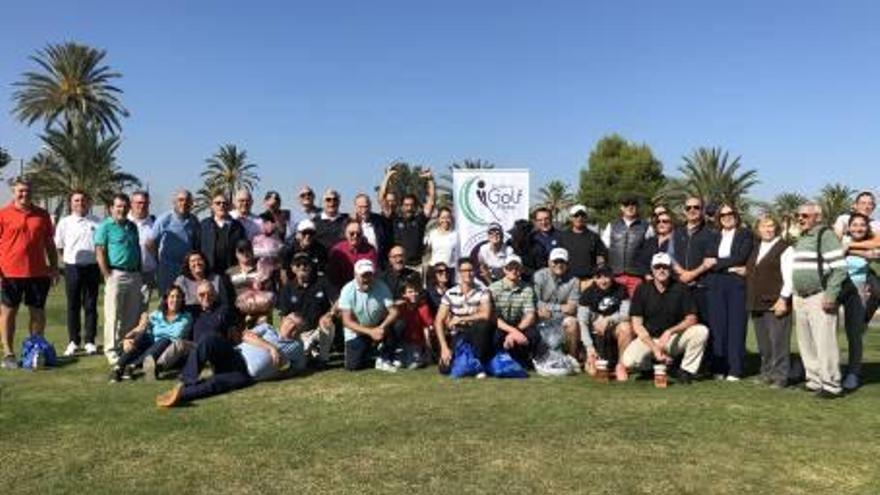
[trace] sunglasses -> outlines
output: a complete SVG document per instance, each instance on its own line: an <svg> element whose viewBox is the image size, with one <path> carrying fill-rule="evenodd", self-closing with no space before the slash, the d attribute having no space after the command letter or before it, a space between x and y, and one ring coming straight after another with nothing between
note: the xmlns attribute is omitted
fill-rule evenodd
<svg viewBox="0 0 880 495"><path fill-rule="evenodd" d="M302 193L298 196L301 198L312 197L314 197L314 194L309 192L304 192L306 193Z"/></svg>
<svg viewBox="0 0 880 495"><path fill-rule="evenodd" d="M447 269L436 269L435 271L434 269L434 274L442 274L444 275L448 273Z"/></svg>
<svg viewBox="0 0 880 495"><path fill-rule="evenodd" d="M655 221L658 224L670 224L672 223L670 219L659 219Z"/></svg>
<svg viewBox="0 0 880 495"><path fill-rule="evenodd" d="M500 235L503 234L499 231L490 231L489 230L488 235Z"/></svg>
<svg viewBox="0 0 880 495"><path fill-rule="evenodd" d="M311 236L315 235L316 232L313 230L302 230L304 231L300 231L300 234L304 236Z"/></svg>
<svg viewBox="0 0 880 495"><path fill-rule="evenodd" d="M223 200L219 201L214 201L213 204L216 205L222 205L224 206L228 204L227 201Z"/></svg>
<svg viewBox="0 0 880 495"><path fill-rule="evenodd" d="M324 198L325 203L326 202L333 203L337 203L339 202L339 198L333 197Z"/></svg>
<svg viewBox="0 0 880 495"><path fill-rule="evenodd" d="M556 260L552 260L552 263L555 265L565 264L569 263L565 260L558 259Z"/></svg>
<svg viewBox="0 0 880 495"><path fill-rule="evenodd" d="M587 216L585 212L578 212L573 215L574 218L586 217Z"/></svg>
<svg viewBox="0 0 880 495"><path fill-rule="evenodd" d="M722 212L720 213L719 214L719 218L732 217L733 217L736 215L732 212Z"/></svg>
<svg viewBox="0 0 880 495"><path fill-rule="evenodd" d="M662 270L669 271L671 267L669 266L671 265L660 264L652 266L652 269L657 270Z"/></svg>
<svg viewBox="0 0 880 495"><path fill-rule="evenodd" d="M208 292L198 292L197 295L197 297L201 298L202 297L207 297L212 293Z"/></svg>
<svg viewBox="0 0 880 495"><path fill-rule="evenodd" d="M689 211L700 210L702 209L702 206L698 205L686 205L685 207L685 211Z"/></svg>

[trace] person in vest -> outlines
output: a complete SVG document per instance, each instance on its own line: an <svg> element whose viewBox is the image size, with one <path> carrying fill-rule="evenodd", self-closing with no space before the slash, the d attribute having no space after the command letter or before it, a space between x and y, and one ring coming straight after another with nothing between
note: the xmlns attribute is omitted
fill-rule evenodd
<svg viewBox="0 0 880 495"><path fill-rule="evenodd" d="M833 399L841 396L841 375L839 365L839 350L837 340L838 297L844 282L847 278L846 263L842 247L833 231L821 225L822 215L820 206L815 203L805 203L798 208L798 223L802 233L795 245L792 267L793 305L796 316L796 330L799 349L806 373L805 389L815 393L817 397Z"/></svg>
<svg viewBox="0 0 880 495"><path fill-rule="evenodd" d="M787 386L790 366L790 345L791 323L789 299L791 295L790 265L792 261L793 251L790 245L780 238L780 226L771 216L765 216L758 220L756 227L759 242L755 243L746 265L747 281L747 308L751 317L761 359L759 382L780 390Z"/></svg>
<svg viewBox="0 0 880 495"><path fill-rule="evenodd" d="M620 204L621 217L607 226L603 232L602 239L608 248L609 256L609 263L615 275L615 280L626 288L630 298L641 282L645 274L643 270L641 255L645 242L653 233L647 221L639 218L639 200L635 197L624 197Z"/></svg>
<svg viewBox="0 0 880 495"><path fill-rule="evenodd" d="M717 220L720 228L716 235L716 243L710 254L716 256L717 261L707 278L710 316L709 325L711 345L711 367L715 378L730 381L738 381L742 378L744 371L746 333L747 329L745 266L751 253L753 244L753 235L749 229L740 227L739 214L731 204L721 203L717 213Z"/></svg>
<svg viewBox="0 0 880 495"><path fill-rule="evenodd" d="M707 325L709 321L708 288L705 277L716 261L715 254L711 253L715 245L715 235L711 227L706 224L703 212L703 200L696 197L688 197L684 204L686 223L675 231L673 239L675 249L672 256L674 261L673 268L678 280L689 288L697 306L699 322Z"/></svg>

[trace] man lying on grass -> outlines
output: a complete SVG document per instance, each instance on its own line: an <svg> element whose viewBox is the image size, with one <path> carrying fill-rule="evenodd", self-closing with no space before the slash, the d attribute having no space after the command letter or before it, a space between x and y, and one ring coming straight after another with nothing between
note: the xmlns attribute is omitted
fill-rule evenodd
<svg viewBox="0 0 880 495"><path fill-rule="evenodd" d="M302 318L293 314L282 319L279 331L264 323L243 332L242 343L236 346L229 340L217 335L208 335L200 340L195 350L190 353L181 375L181 382L169 391L156 397L156 406L161 407L173 407L182 403L217 395L252 385L256 382L276 378L286 371L300 371L305 368L305 357L302 343L297 336L304 328ZM207 379L199 380L200 373L209 361L214 373Z"/></svg>

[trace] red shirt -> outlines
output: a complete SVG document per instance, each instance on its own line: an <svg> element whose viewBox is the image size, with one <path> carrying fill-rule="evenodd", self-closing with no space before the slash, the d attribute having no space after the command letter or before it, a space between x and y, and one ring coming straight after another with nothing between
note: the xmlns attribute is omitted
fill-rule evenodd
<svg viewBox="0 0 880 495"><path fill-rule="evenodd" d="M424 328L429 327L433 325L433 319L430 314L430 309L426 301L421 301L413 306L409 303L405 303L399 307L399 318L405 322L405 327L403 339L405 343L423 346L425 342Z"/></svg>
<svg viewBox="0 0 880 495"><path fill-rule="evenodd" d="M376 250L369 244L365 240L353 248L347 240L343 240L334 245L330 250L328 254L328 259L326 267L328 280L339 289L354 278L354 264L361 259L367 259L373 262L374 269L378 271L377 258Z"/></svg>
<svg viewBox="0 0 880 495"><path fill-rule="evenodd" d="M47 248L52 245L54 227L48 214L45 210L34 205L26 210L18 209L11 203L0 209L0 271L3 277L16 278L48 277Z"/></svg>

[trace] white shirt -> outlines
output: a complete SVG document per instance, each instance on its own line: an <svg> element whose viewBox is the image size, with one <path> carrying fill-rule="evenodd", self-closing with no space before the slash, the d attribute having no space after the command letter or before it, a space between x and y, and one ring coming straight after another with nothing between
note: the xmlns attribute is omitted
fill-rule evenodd
<svg viewBox="0 0 880 495"><path fill-rule="evenodd" d="M361 227L363 236L367 241L374 249L378 250L378 246L375 228L374 228L373 224L365 220L360 222Z"/></svg>
<svg viewBox="0 0 880 495"><path fill-rule="evenodd" d="M55 228L55 235L54 239L57 249L62 250L62 259L65 264L76 265L90 265L96 263L94 235L100 220L93 215L80 216L75 213L61 218Z"/></svg>
<svg viewBox="0 0 880 495"><path fill-rule="evenodd" d="M504 244L498 252L493 250L490 243L486 243L480 247L478 254L478 259L480 263L486 265L489 269L496 270L502 269L506 263L508 257L514 254L513 248Z"/></svg>
<svg viewBox="0 0 880 495"><path fill-rule="evenodd" d="M780 269L782 273L783 285L779 295L785 299L791 297L793 289L793 278L794 256L794 248L790 245L782 254L780 260Z"/></svg>
<svg viewBox="0 0 880 495"><path fill-rule="evenodd" d="M260 218L254 215L250 214L246 216L242 216L237 210L230 211L230 216L241 223L245 231L247 239L252 240L257 235L261 233L261 222Z"/></svg>
<svg viewBox="0 0 880 495"><path fill-rule="evenodd" d="M440 262L444 263L450 267L454 267L459 257L459 252L458 237L456 231L452 230L448 231L442 231L439 229L433 229L426 234L425 245L430 248L430 259L429 264L432 266Z"/></svg>
<svg viewBox="0 0 880 495"><path fill-rule="evenodd" d="M720 241L717 254L719 258L725 258L730 257L732 245L736 231L736 229L730 229L726 230L722 229L720 233L721 233L721 241Z"/></svg>
<svg viewBox="0 0 880 495"><path fill-rule="evenodd" d="M756 264L760 262L766 255L776 244L780 239L779 237L776 237L770 241L761 241L759 248L758 254L756 258Z"/></svg>
<svg viewBox="0 0 880 495"><path fill-rule="evenodd" d="M152 215L148 215L142 219L138 219L129 214L128 219L134 223L138 227L139 241L141 252L141 272L146 273L155 271L157 267L157 261L153 253L146 248L146 243L150 240L154 240L153 227L155 219Z"/></svg>

